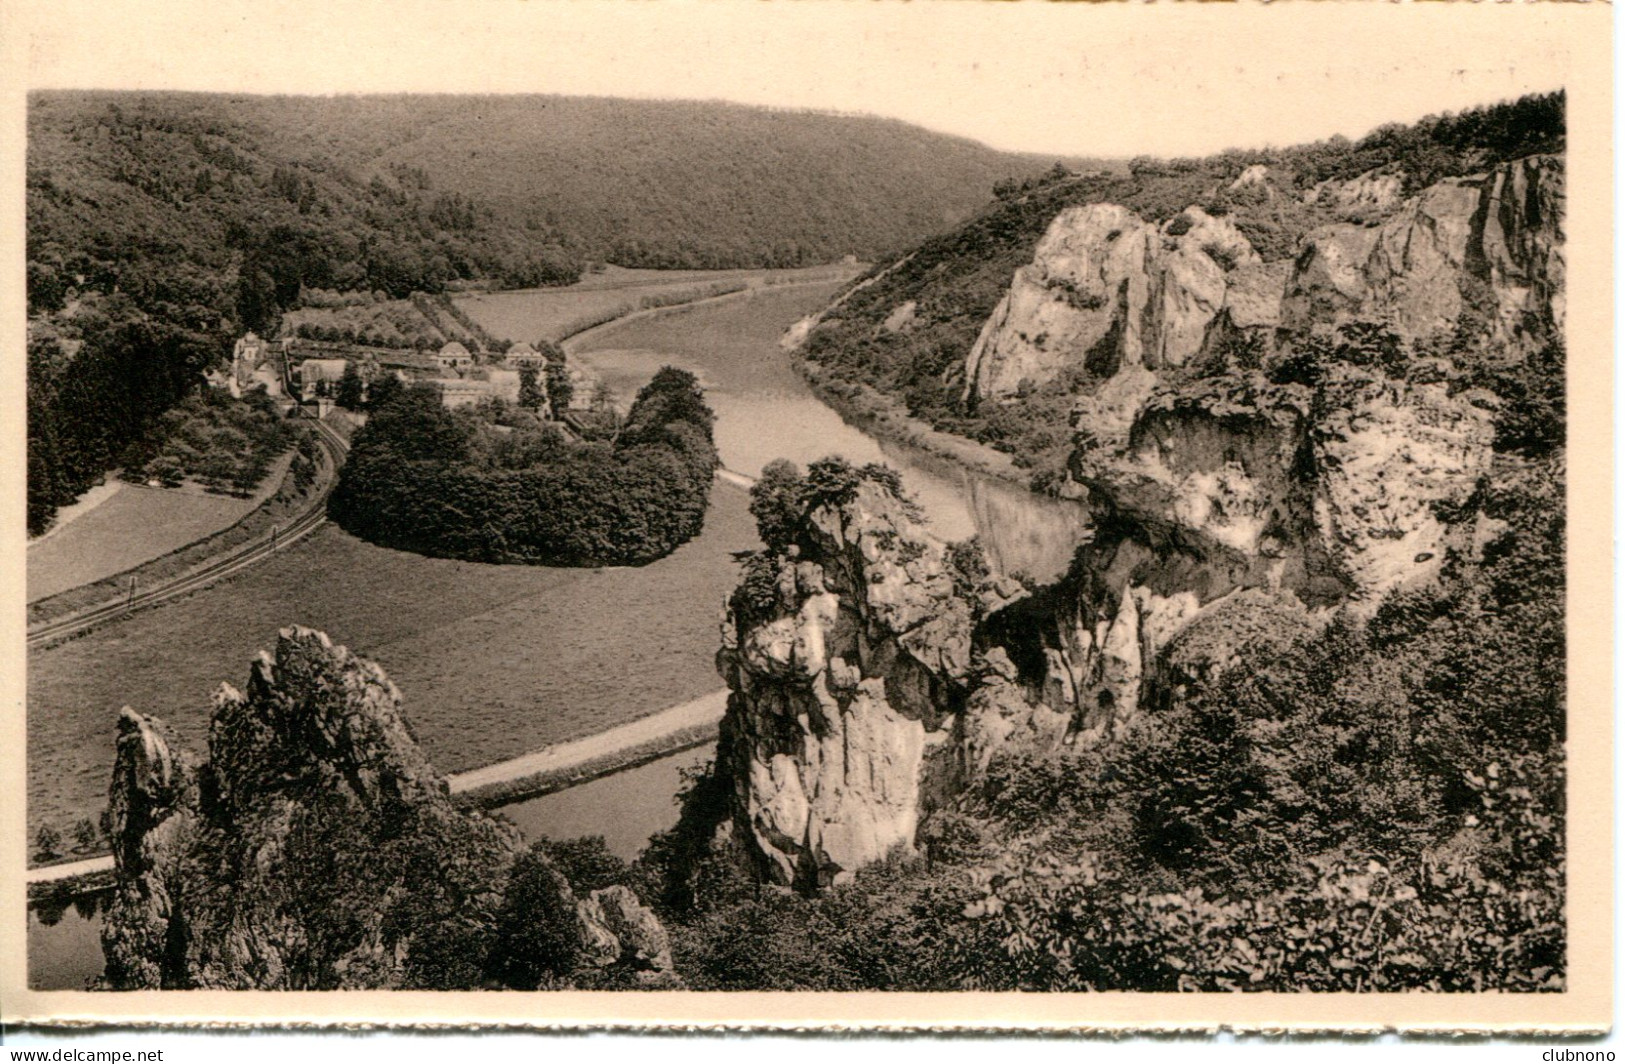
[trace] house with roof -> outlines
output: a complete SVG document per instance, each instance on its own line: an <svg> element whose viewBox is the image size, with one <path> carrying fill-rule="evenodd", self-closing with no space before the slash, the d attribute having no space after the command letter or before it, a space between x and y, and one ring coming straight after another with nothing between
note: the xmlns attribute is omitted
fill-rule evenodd
<svg viewBox="0 0 1625 1064"><path fill-rule="evenodd" d="M211 386L226 390L236 398L262 386L271 397L282 396L282 384L279 365L275 357L277 347L250 331L235 342L229 371L223 372L216 371L206 375Z"/></svg>
<svg viewBox="0 0 1625 1064"><path fill-rule="evenodd" d="M474 357L464 345L456 341L450 341L432 356L435 363L443 369L460 369L471 367L474 363Z"/></svg>
<svg viewBox="0 0 1625 1064"><path fill-rule="evenodd" d="M430 383L440 390L442 405L451 408L476 404L487 398L496 398L511 403L518 403L520 387L518 370L502 369L473 369L454 376L446 375L433 379Z"/></svg>
<svg viewBox="0 0 1625 1064"><path fill-rule="evenodd" d="M528 343L520 342L510 347L504 357L505 364L508 368L517 370L526 367L539 369L543 367L548 360L546 355L540 352Z"/></svg>

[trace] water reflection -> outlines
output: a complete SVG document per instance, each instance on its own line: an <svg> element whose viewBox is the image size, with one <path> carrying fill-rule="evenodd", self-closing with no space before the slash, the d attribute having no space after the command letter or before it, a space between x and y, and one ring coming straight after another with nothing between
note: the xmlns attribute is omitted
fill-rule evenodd
<svg viewBox="0 0 1625 1064"><path fill-rule="evenodd" d="M675 826L679 814L676 799L685 769L699 768L713 758L715 743L708 743L620 773L548 795L504 807L499 811L517 824L527 839L549 838L562 840L589 835L602 835L610 852L629 862L643 850L652 835Z"/></svg>
<svg viewBox="0 0 1625 1064"><path fill-rule="evenodd" d="M783 457L802 465L834 453L856 464L882 461L898 469L938 535L950 541L980 535L993 569L1004 574L1023 572L1041 580L1052 580L1064 572L1088 525L1081 505L1042 497L902 443L876 440L828 408L786 364L782 372L739 374L695 361L687 352L609 348L579 354L624 403L663 365L676 365L696 373L716 414L715 439L725 467L754 477L770 461ZM777 349L762 354L764 360L788 361Z"/></svg>
<svg viewBox="0 0 1625 1064"><path fill-rule="evenodd" d="M53 899L29 907L27 936L30 987L41 990L84 989L103 974L104 962L100 942L100 916L111 893L104 891L77 896L72 901Z"/></svg>

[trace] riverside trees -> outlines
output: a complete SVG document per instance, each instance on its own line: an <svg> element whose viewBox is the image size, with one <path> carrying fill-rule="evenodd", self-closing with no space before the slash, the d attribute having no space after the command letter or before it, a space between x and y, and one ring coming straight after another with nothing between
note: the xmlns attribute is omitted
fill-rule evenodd
<svg viewBox="0 0 1625 1064"><path fill-rule="evenodd" d="M640 392L613 441L570 441L554 426L531 419L497 429L474 413L445 410L433 388L411 386L374 410L367 426L358 434L329 505L330 515L344 528L373 543L430 555L480 561L562 565L644 564L667 554L701 531L717 456L712 437L712 414L693 375L670 367L661 370Z"/></svg>

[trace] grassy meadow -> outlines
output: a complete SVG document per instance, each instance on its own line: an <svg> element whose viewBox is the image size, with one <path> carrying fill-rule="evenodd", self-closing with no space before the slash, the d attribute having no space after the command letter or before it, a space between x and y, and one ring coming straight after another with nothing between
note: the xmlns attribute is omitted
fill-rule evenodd
<svg viewBox="0 0 1625 1064"><path fill-rule="evenodd" d="M210 697L221 682L243 684L254 652L272 646L279 628L296 623L313 626L383 665L402 691L415 732L440 771L459 771L599 731L714 690L721 684L713 665L721 603L737 578L731 552L757 545L743 492L718 484L703 535L647 567L593 570L489 565L435 559L374 547L329 526L275 558L222 584L28 657L28 805L30 838L45 823L68 836L78 817L97 817L105 801L113 755L114 720L123 704L167 719L186 746L201 752L206 742Z"/></svg>
<svg viewBox="0 0 1625 1064"><path fill-rule="evenodd" d="M27 549L27 600L34 601L118 573L163 555L234 524L257 505L256 498L238 498L192 490L170 489L125 484L110 498Z"/></svg>
<svg viewBox="0 0 1625 1064"><path fill-rule="evenodd" d="M647 351L659 353L655 363L668 356L695 372L708 387L736 393L802 390L790 358L778 352L777 342L791 323L826 306L842 285L838 280L825 284L756 291L750 297L687 310L677 309L607 329L585 340L577 350L586 356L596 351Z"/></svg>

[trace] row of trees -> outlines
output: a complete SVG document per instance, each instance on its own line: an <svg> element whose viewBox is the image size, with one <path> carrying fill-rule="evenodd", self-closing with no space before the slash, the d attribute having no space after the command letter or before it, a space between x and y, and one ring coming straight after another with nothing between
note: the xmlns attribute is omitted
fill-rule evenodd
<svg viewBox="0 0 1625 1064"><path fill-rule="evenodd" d="M520 426L494 432L473 412L445 410L432 387L409 386L388 402L376 403L368 424L357 434L328 509L339 525L371 542L432 555L483 561L567 565L644 564L669 552L701 531L717 457L712 437L713 417L692 374L667 367L640 391L626 418L605 440L569 441L552 425Z"/></svg>

